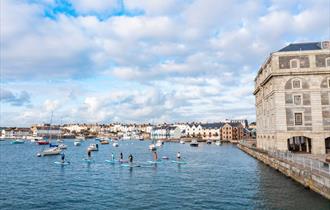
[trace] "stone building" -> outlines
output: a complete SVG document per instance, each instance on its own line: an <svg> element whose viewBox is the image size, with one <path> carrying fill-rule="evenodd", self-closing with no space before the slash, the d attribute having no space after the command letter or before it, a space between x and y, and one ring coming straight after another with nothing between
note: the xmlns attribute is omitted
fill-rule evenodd
<svg viewBox="0 0 330 210"><path fill-rule="evenodd" d="M267 150L275 150L310 153L315 154L324 154L330 151L330 41L323 42L303 43L291 44L276 52L271 53L259 70L255 82L255 88L254 93L256 101L257 137L257 147Z"/></svg>

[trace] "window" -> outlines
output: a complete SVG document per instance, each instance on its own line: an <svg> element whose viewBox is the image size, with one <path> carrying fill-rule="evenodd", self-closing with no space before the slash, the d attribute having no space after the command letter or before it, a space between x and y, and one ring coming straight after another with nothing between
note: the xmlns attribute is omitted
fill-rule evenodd
<svg viewBox="0 0 330 210"><path fill-rule="evenodd" d="M295 121L295 125L302 125L302 113L295 113L294 115Z"/></svg>
<svg viewBox="0 0 330 210"><path fill-rule="evenodd" d="M301 99L301 95L294 95L294 104L297 105L301 105L302 100Z"/></svg>
<svg viewBox="0 0 330 210"><path fill-rule="evenodd" d="M299 68L298 64L298 60L296 59L294 59L290 61L290 68Z"/></svg>
<svg viewBox="0 0 330 210"><path fill-rule="evenodd" d="M326 58L326 66L329 67L330 67L330 57Z"/></svg>
<svg viewBox="0 0 330 210"><path fill-rule="evenodd" d="M301 88L301 84L300 80L293 80L292 85L294 89L298 89Z"/></svg>

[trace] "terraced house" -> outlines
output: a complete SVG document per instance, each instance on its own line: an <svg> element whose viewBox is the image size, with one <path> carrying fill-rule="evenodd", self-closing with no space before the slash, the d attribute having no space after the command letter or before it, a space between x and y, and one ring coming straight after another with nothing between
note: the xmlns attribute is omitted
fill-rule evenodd
<svg viewBox="0 0 330 210"><path fill-rule="evenodd" d="M330 41L322 42L300 43L291 44L275 52L271 53L259 70L255 82L255 88L254 93L256 102L257 134L257 147L267 150L275 150L321 154L330 153Z"/></svg>

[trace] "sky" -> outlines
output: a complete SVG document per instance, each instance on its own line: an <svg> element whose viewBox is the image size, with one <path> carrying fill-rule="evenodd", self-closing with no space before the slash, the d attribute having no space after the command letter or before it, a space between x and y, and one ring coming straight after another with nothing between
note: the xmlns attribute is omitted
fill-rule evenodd
<svg viewBox="0 0 330 210"><path fill-rule="evenodd" d="M0 50L0 74L0 126L29 126L35 123L48 123L53 111L53 123L109 123L113 122L134 123L189 122L193 121L212 122L227 119L242 119L255 120L254 78L260 66L271 52L276 51L293 42L302 42L330 40L330 0L250 0L66 0L0 0Z"/></svg>

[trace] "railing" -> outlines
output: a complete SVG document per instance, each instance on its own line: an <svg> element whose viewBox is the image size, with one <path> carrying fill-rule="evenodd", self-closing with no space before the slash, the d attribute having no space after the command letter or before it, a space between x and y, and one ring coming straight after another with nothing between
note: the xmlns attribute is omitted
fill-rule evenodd
<svg viewBox="0 0 330 210"><path fill-rule="evenodd" d="M330 167L329 163L310 158L311 157L306 157L306 155L298 154L293 153L289 151L285 152L275 150L273 151L267 151L259 149L249 144L244 141L241 141L240 144L253 150L255 150L259 152L266 153L270 156L274 157L278 159L286 161L298 165L303 168L311 171L312 172L316 172L330 176Z"/></svg>

